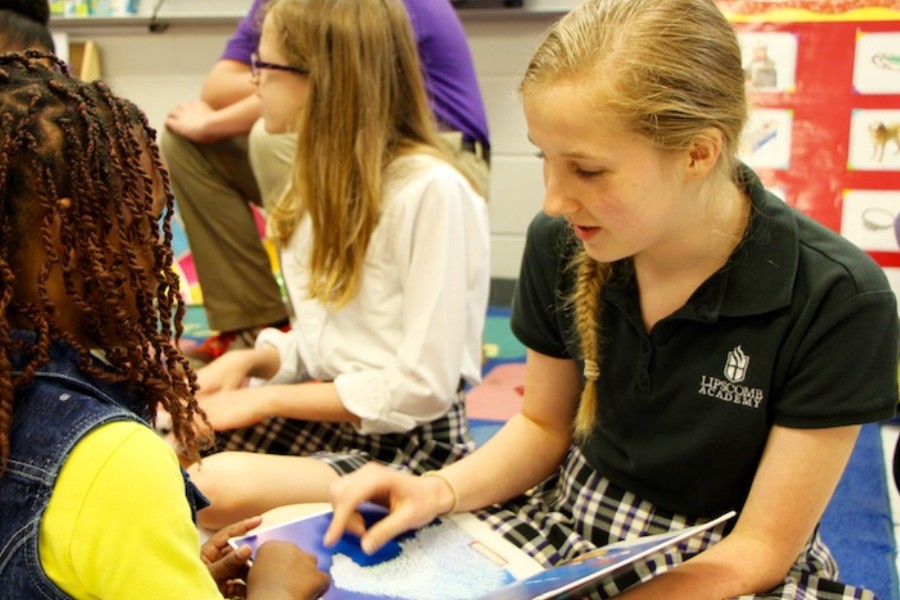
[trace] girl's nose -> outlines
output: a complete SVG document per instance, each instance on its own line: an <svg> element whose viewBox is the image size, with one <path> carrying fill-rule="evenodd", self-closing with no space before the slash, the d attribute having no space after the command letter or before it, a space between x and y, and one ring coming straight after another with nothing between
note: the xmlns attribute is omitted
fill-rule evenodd
<svg viewBox="0 0 900 600"><path fill-rule="evenodd" d="M544 172L545 194L543 204L543 211L549 216L562 216L575 212L579 207L578 203L568 190L568 186L565 185L565 178L552 174L550 170L545 166Z"/></svg>

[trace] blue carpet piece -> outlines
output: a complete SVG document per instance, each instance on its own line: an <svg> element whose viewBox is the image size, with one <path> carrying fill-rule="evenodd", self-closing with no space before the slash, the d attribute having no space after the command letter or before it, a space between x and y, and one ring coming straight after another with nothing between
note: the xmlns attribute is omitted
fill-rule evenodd
<svg viewBox="0 0 900 600"><path fill-rule="evenodd" d="M483 419L469 419L469 429L472 436L478 447L480 447L503 426L503 422Z"/></svg>
<svg viewBox="0 0 900 600"><path fill-rule="evenodd" d="M863 427L849 463L823 518L821 528L822 536L835 555L841 568L841 579L846 583L863 586L875 592L880 600L900 600L900 591L896 567L896 545L887 485L891 483L887 479L879 424L868 424Z"/></svg>

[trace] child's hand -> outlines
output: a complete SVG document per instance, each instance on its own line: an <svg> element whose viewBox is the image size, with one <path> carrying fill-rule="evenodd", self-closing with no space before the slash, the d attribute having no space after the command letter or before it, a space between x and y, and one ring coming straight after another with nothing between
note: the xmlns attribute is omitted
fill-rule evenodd
<svg viewBox="0 0 900 600"><path fill-rule="evenodd" d="M249 372L253 365L253 349L246 350L236 350L228 352L197 371L198 397L214 394L224 390L235 390L246 386Z"/></svg>
<svg viewBox="0 0 900 600"><path fill-rule="evenodd" d="M206 414L210 424L215 431L223 431L252 426L272 415L266 400L268 390L264 388L244 389L229 391L222 391L214 394L198 397L198 403Z"/></svg>
<svg viewBox="0 0 900 600"><path fill-rule="evenodd" d="M265 345L261 348L236 350L227 352L212 362L197 371L198 398L204 396L224 391L241 389L247 386L248 380L251 376L268 379L276 375L280 367L280 356L277 349L270 345Z"/></svg>
<svg viewBox="0 0 900 600"><path fill-rule="evenodd" d="M259 526L262 521L262 517L256 516L238 522L222 529L213 535L201 548L201 558L206 565L223 594L230 593L231 589L231 581L237 579L246 579L248 568L247 563L251 554L251 547L243 546L235 550L228 544L228 539L233 537L242 535Z"/></svg>
<svg viewBox="0 0 900 600"><path fill-rule="evenodd" d="M444 481L434 477L429 478L417 477L371 461L351 474L342 476L331 484L330 492L333 509L333 517L322 542L329 547L337 543L346 530L358 535L363 552L371 555L392 539L406 531L421 527L435 518L442 510L440 503L448 494ZM356 509L362 502L371 502L390 508L390 513L367 530Z"/></svg>
<svg viewBox="0 0 900 600"><path fill-rule="evenodd" d="M268 541L261 546L257 552L255 561L249 573L247 583L247 600L312 600L321 597L329 589L331 581L329 576L318 569L315 556L305 552L291 542L277 541Z"/></svg>

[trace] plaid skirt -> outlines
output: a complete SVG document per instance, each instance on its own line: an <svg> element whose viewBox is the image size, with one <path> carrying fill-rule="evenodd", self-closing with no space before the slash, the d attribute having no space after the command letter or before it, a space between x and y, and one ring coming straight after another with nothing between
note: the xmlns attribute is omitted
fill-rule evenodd
<svg viewBox="0 0 900 600"><path fill-rule="evenodd" d="M593 469L577 448L570 452L559 472L520 498L479 511L478 516L512 543L522 548L545 566L561 563L608 544L645 535L658 534L695 525L705 521L665 511L616 486ZM816 530L782 584L766 594L741 595L737 600L831 600L854 599L877 600L872 591L839 583L837 564ZM660 553L638 562L629 569L601 582L589 598L609 598L690 558L724 537L732 524L723 523Z"/></svg>
<svg viewBox="0 0 900 600"><path fill-rule="evenodd" d="M431 470L436 470L460 458L474 450L475 444L469 433L463 395L460 391L457 399L444 416L404 433L361 435L351 424L304 421L272 417L252 427L224 432L219 435L217 446L219 450L302 456L306 456L326 462L341 475L357 470L369 461L376 461L398 469L418 474Z"/></svg>

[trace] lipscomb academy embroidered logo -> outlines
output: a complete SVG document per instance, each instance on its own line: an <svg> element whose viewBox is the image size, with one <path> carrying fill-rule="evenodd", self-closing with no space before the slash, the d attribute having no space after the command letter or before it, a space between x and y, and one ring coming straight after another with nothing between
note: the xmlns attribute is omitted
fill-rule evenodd
<svg viewBox="0 0 900 600"><path fill-rule="evenodd" d="M724 372L725 377L732 383L740 383L745 379L750 360L750 357L743 352L741 346L737 346L731 351L728 354Z"/></svg>
<svg viewBox="0 0 900 600"><path fill-rule="evenodd" d="M702 395L751 408L758 409L764 398L763 389L755 388L740 384L748 377L750 358L739 345L732 350L728 352L723 372L725 380L712 376L702 376L698 392Z"/></svg>

